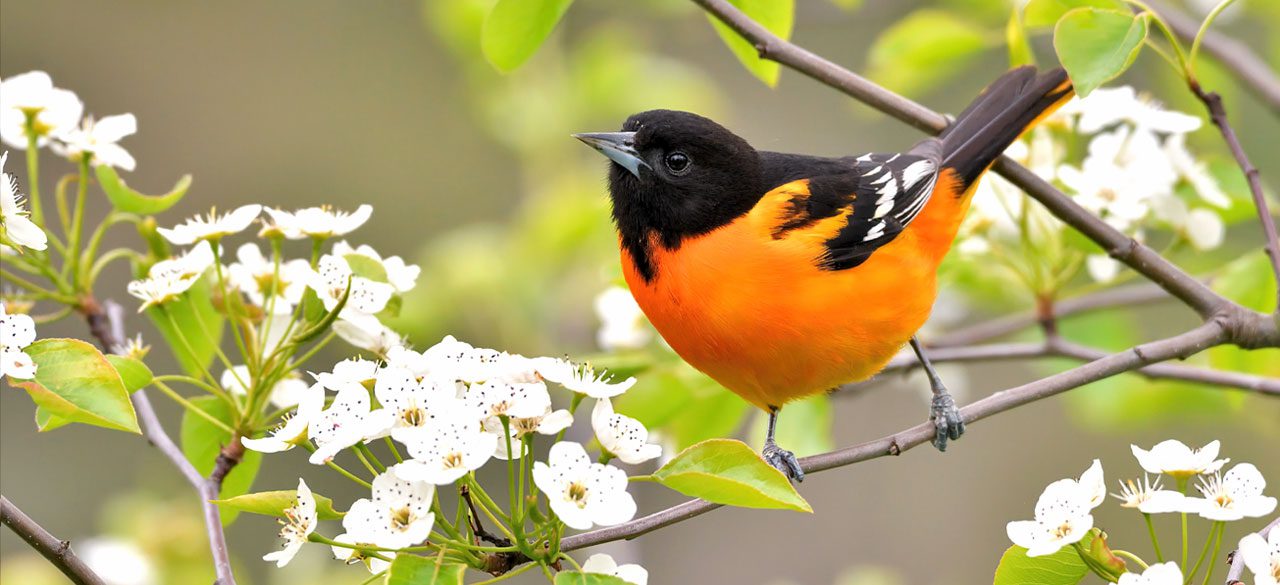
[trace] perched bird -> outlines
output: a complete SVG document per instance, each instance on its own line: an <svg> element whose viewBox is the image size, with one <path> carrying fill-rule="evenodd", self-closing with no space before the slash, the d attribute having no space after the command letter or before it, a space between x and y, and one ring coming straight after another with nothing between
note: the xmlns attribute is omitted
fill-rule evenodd
<svg viewBox="0 0 1280 585"><path fill-rule="evenodd" d="M1018 136L1074 94L1063 69L1041 73L1024 66L999 77L938 136L924 140L907 151L834 158L760 151L711 119L685 112L658 109L632 115L618 132L573 135L611 159L608 181L624 276L638 304L661 335L683 359L747 401L771 413L763 457L796 481L804 477L795 456L773 440L779 411L787 402L872 377L909 342L928 374L934 397L930 416L937 432L933 443L940 451L964 432L964 420L914 335L928 318L937 293L936 270L950 248L981 176Z"/></svg>

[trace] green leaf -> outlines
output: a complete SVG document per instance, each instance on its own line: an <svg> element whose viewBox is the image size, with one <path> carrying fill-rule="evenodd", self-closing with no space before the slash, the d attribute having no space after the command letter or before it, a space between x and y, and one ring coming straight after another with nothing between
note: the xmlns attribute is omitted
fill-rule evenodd
<svg viewBox="0 0 1280 585"><path fill-rule="evenodd" d="M35 421L39 432L44 432L49 431L71 424L71 421L53 414L47 409L41 406L37 405L35 412Z"/></svg>
<svg viewBox="0 0 1280 585"><path fill-rule="evenodd" d="M350 253L343 257L347 262L352 271L353 276L362 277L376 282L389 283L389 279L386 270L382 263L375 259L365 255L356 253Z"/></svg>
<svg viewBox="0 0 1280 585"><path fill-rule="evenodd" d="M556 574L553 585L628 585L628 582L616 576L591 573L583 573L576 571L563 571Z"/></svg>
<svg viewBox="0 0 1280 585"><path fill-rule="evenodd" d="M1070 76L1078 96L1084 97L1105 83L1117 77L1130 67L1137 57L1148 34L1147 16L1139 16L1127 10L1111 10L1092 8L1077 8L1067 13L1058 23L1055 30L1054 45L1060 61Z"/></svg>
<svg viewBox="0 0 1280 585"><path fill-rule="evenodd" d="M1025 26L1029 29L1039 29L1053 26L1068 12L1076 8L1089 7L1121 11L1126 10L1126 5L1120 0L1030 0L1023 9L1023 19Z"/></svg>
<svg viewBox="0 0 1280 585"><path fill-rule="evenodd" d="M121 211L143 215L155 215L168 209L180 201L190 187L192 179L191 175L183 175L168 193L156 196L145 195L127 186L114 169L108 165L101 165L96 168L96 174L100 185L114 208Z"/></svg>
<svg viewBox="0 0 1280 585"><path fill-rule="evenodd" d="M145 312L164 338L185 372L192 377L201 378L213 360L222 337L224 318L215 308L212 297L212 288L207 278L203 278L193 286L179 299L164 305L164 311L168 311L178 328L174 328L160 307L150 307ZM191 347L190 353L183 338ZM204 335L207 329L209 336Z"/></svg>
<svg viewBox="0 0 1280 585"><path fill-rule="evenodd" d="M499 0L486 18L481 35L482 52L492 65L502 72L509 72L519 67L540 47L566 12L573 0Z"/></svg>
<svg viewBox="0 0 1280 585"><path fill-rule="evenodd" d="M779 420L776 432L775 440L799 456L807 456L832 450L833 446L831 429L833 420L832 408L829 397L823 393L801 400L787 403ZM763 444L767 433L768 413L758 410L752 425L750 436L752 444Z"/></svg>
<svg viewBox="0 0 1280 585"><path fill-rule="evenodd" d="M118 430L140 433L135 412L129 398L129 393L116 370L93 345L76 339L45 339L34 342L24 350L36 364L37 370L34 379L10 382L27 391L35 403L53 417Z"/></svg>
<svg viewBox="0 0 1280 585"><path fill-rule="evenodd" d="M390 565L385 580L385 585L462 585L466 569L465 565L440 563L436 558L420 556L408 553L402 553L397 555Z"/></svg>
<svg viewBox="0 0 1280 585"><path fill-rule="evenodd" d="M937 87L960 73L977 58L982 51L997 42L990 34L955 14L936 10L925 9L916 11L891 26L877 37L870 50L869 58L868 77L894 91L909 94L918 94Z"/></svg>
<svg viewBox="0 0 1280 585"><path fill-rule="evenodd" d="M1270 261L1263 250L1258 250L1230 262L1212 284L1212 288L1223 296L1248 308L1266 314L1274 312L1276 308L1277 286L1271 275ZM1215 368L1238 371L1269 377L1280 377L1280 349L1270 348L1246 350L1233 346L1219 346L1208 350L1210 363Z"/></svg>
<svg viewBox="0 0 1280 585"><path fill-rule="evenodd" d="M683 494L721 504L753 508L778 509L812 512L812 508L797 492L785 476L767 463L744 442L728 439L711 439L687 448L653 474L660 483Z"/></svg>
<svg viewBox="0 0 1280 585"><path fill-rule="evenodd" d="M1025 548L1013 546L1005 551L996 570L993 585L1076 585L1090 572L1088 568L1073 547L1066 547L1053 554L1039 557L1027 557Z"/></svg>
<svg viewBox="0 0 1280 585"><path fill-rule="evenodd" d="M284 511L295 503L297 495L296 490L282 490L247 494L226 499L212 500L224 510L232 510L270 516L284 517ZM321 495L313 493L317 506L317 512L319 520L334 520L341 519L344 514L335 510L331 499Z"/></svg>
<svg viewBox="0 0 1280 585"><path fill-rule="evenodd" d="M184 411L180 431L180 440L183 453L201 475L207 476L212 473L221 449L230 442L232 436L203 417L188 410ZM219 496L224 499L237 497L248 492L260 467L262 454L256 451L246 450L240 462L225 476ZM222 399L214 396L201 396L189 400L197 408L230 426L234 424L229 406ZM223 524L228 525L235 520L237 512L233 510L222 516Z"/></svg>
<svg viewBox="0 0 1280 585"><path fill-rule="evenodd" d="M127 391L132 393L150 384L154 377L152 371L142 362L134 358L111 354L104 357L117 371Z"/></svg>
<svg viewBox="0 0 1280 585"><path fill-rule="evenodd" d="M794 0L728 0L732 4L757 23L784 40L790 39L794 21ZM708 15L709 20L723 41L746 68L754 75L770 87L776 86L780 75L780 67L778 63L760 58L758 50L749 42L713 16Z"/></svg>
<svg viewBox="0 0 1280 585"><path fill-rule="evenodd" d="M1005 28L1009 56L1010 66L1015 67L1026 65L1035 65L1036 61L1034 53L1029 41L1021 13L1015 4Z"/></svg>

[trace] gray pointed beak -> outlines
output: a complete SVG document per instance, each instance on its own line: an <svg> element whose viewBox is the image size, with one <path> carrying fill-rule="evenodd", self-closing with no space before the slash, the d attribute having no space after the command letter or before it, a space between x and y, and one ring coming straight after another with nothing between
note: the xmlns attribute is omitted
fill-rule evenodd
<svg viewBox="0 0 1280 585"><path fill-rule="evenodd" d="M572 136L578 139L626 169L639 179L640 167L651 169L650 165L644 161L634 147L634 140L635 132L609 132L605 133L585 133L573 134Z"/></svg>

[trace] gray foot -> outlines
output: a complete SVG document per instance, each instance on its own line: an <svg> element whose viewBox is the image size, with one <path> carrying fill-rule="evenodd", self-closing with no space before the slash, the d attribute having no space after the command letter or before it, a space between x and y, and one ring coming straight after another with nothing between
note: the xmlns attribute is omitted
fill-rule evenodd
<svg viewBox="0 0 1280 585"><path fill-rule="evenodd" d="M935 424L935 437L932 443L940 451L945 451L949 440L957 440L965 433L965 424L952 396L944 392L936 395L932 399L930 420Z"/></svg>
<svg viewBox="0 0 1280 585"><path fill-rule="evenodd" d="M788 477L798 482L802 482L805 475L795 455L790 451L781 448L775 443L770 441L765 444L762 454L765 461Z"/></svg>

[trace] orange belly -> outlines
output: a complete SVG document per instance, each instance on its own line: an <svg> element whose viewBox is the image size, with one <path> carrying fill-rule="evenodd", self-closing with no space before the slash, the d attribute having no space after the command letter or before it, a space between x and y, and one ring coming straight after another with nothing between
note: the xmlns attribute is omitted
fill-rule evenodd
<svg viewBox="0 0 1280 585"><path fill-rule="evenodd" d="M624 274L637 303L670 346L690 364L758 407L767 408L873 376L898 352L926 321L936 296L936 270L969 201L940 186L924 212L896 238L854 269L831 271L814 265L825 237L821 232L777 241L764 235L749 215L699 238L687 240L675 251L654 245L655 278L646 283L624 249L622 255Z"/></svg>

